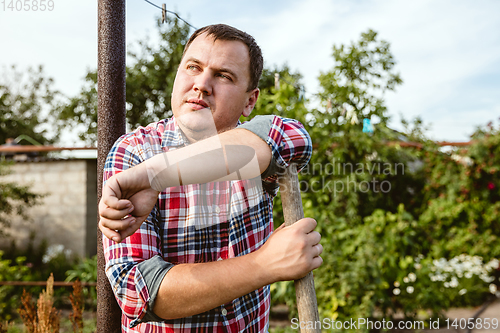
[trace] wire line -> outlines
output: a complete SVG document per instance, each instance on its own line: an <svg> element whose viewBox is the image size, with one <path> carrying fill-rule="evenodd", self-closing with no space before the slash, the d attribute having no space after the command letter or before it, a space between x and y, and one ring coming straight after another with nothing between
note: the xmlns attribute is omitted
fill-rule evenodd
<svg viewBox="0 0 500 333"><path fill-rule="evenodd" d="M196 30L198 29L192 25L188 22L182 18L176 13L169 10L166 10L166 12L174 15L189 26ZM163 8L155 4L150 1L146 0L144 0L144 1L157 8L161 10L163 10Z"/></svg>

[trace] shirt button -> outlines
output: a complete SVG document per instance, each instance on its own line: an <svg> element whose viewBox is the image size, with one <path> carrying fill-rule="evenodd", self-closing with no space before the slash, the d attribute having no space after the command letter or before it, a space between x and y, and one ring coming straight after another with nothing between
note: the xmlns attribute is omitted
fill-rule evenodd
<svg viewBox="0 0 500 333"><path fill-rule="evenodd" d="M227 314L227 310L224 308L223 307L221 312L223 316L226 316Z"/></svg>
<svg viewBox="0 0 500 333"><path fill-rule="evenodd" d="M215 211L218 215L220 212L221 211L219 206L217 206L215 207Z"/></svg>

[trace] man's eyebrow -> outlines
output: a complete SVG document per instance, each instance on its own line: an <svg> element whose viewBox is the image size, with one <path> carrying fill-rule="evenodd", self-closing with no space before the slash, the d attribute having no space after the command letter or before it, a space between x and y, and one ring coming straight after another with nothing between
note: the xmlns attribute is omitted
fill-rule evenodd
<svg viewBox="0 0 500 333"><path fill-rule="evenodd" d="M221 67L219 68L214 68L213 70L220 73L227 73L234 77L235 81L236 80L238 79L238 75L232 70L228 68ZM202 65L204 64L198 59L191 57L186 60L186 62L191 62Z"/></svg>
<svg viewBox="0 0 500 333"><path fill-rule="evenodd" d="M214 68L215 71L219 73L227 73L231 75L234 78L235 82L238 78L237 74L235 72L228 68L220 67L222 68Z"/></svg>
<svg viewBox="0 0 500 333"><path fill-rule="evenodd" d="M203 63L199 60L195 58L191 57L192 58L189 58L185 61L188 62L193 62L197 64L201 64Z"/></svg>

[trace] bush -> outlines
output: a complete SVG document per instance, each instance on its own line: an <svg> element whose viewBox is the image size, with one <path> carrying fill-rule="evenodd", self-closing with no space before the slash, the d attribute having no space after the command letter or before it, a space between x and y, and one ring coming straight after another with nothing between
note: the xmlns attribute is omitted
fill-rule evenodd
<svg viewBox="0 0 500 333"><path fill-rule="evenodd" d="M67 277L65 281L69 282L78 280L82 282L97 282L97 256L93 256L92 258L84 258L80 261L71 269L66 272ZM88 287L83 289L84 298L88 308L96 310L97 305L97 297L96 288L92 287Z"/></svg>
<svg viewBox="0 0 500 333"><path fill-rule="evenodd" d="M0 281L25 281L27 275L29 270L24 264L26 257L18 257L15 261L2 259L3 253L4 252L0 251ZM0 286L0 321L11 320L17 308L20 301L19 294L16 287L12 286Z"/></svg>
<svg viewBox="0 0 500 333"><path fill-rule="evenodd" d="M53 275L55 281L74 281L78 279L82 282L96 282L97 268L96 257L79 259L73 256L60 245L46 246L46 242L42 242L35 250L31 243L26 251L21 251L14 248L10 248L10 256L15 255L26 254L18 256L13 259L2 259L4 253L0 250L0 281L43 281L54 272ZM16 286L0 286L0 321L5 320L10 320L18 316L16 310L20 304L20 295L24 288L28 293L36 295L43 291L43 287L37 286L22 287ZM57 308L70 307L68 297L70 293L69 288L56 288L54 291L54 303ZM95 310L96 308L97 299L95 287L84 288L84 294L87 308Z"/></svg>
<svg viewBox="0 0 500 333"><path fill-rule="evenodd" d="M438 316L451 306L473 306L483 303L491 293L497 293L499 270L494 268L500 255L500 244L496 230L500 230L500 131L490 124L472 135L473 144L466 149L457 149L447 152L426 138L421 119L416 119L411 123L404 121L405 132L399 133L387 127L388 117L383 98L384 92L395 88L402 81L393 70L394 62L387 42L377 40L376 32L370 31L350 46L333 47L334 69L320 75L320 96L324 109L308 111L296 98L288 101L281 96L294 93L286 83L279 89L263 90L265 110L280 110L284 115L304 122L315 146L309 166L299 175L305 216L316 218L322 238L324 264L314 272L320 316L334 319L367 318L381 316L392 319L397 311L409 318L424 314ZM272 286L272 299L291 305L295 317L295 299L292 283L281 283ZM279 195L275 201L275 222L283 221ZM462 268L468 265L488 273L480 275L467 273ZM403 148L392 142L415 141L414 147ZM373 121L374 131L370 131L361 123ZM439 274L440 266L446 264L449 271ZM461 267L462 271L456 271L454 266Z"/></svg>

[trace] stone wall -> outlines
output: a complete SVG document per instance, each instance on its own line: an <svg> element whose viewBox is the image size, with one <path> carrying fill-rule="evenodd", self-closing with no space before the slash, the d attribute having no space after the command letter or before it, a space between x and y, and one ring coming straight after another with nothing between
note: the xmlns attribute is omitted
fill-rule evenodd
<svg viewBox="0 0 500 333"><path fill-rule="evenodd" d="M45 195L36 206L27 209L29 219L25 221L19 217L13 217L11 228L6 231L12 235L18 247L22 248L27 245L30 233L35 232L35 245L45 239L50 246L60 244L80 256L90 256L96 254L97 198L96 175L96 159L91 159L59 160L39 162L18 162L10 167L13 174L0 178L2 182L13 182L21 185L30 186L30 191ZM1 248L11 244L0 244Z"/></svg>

